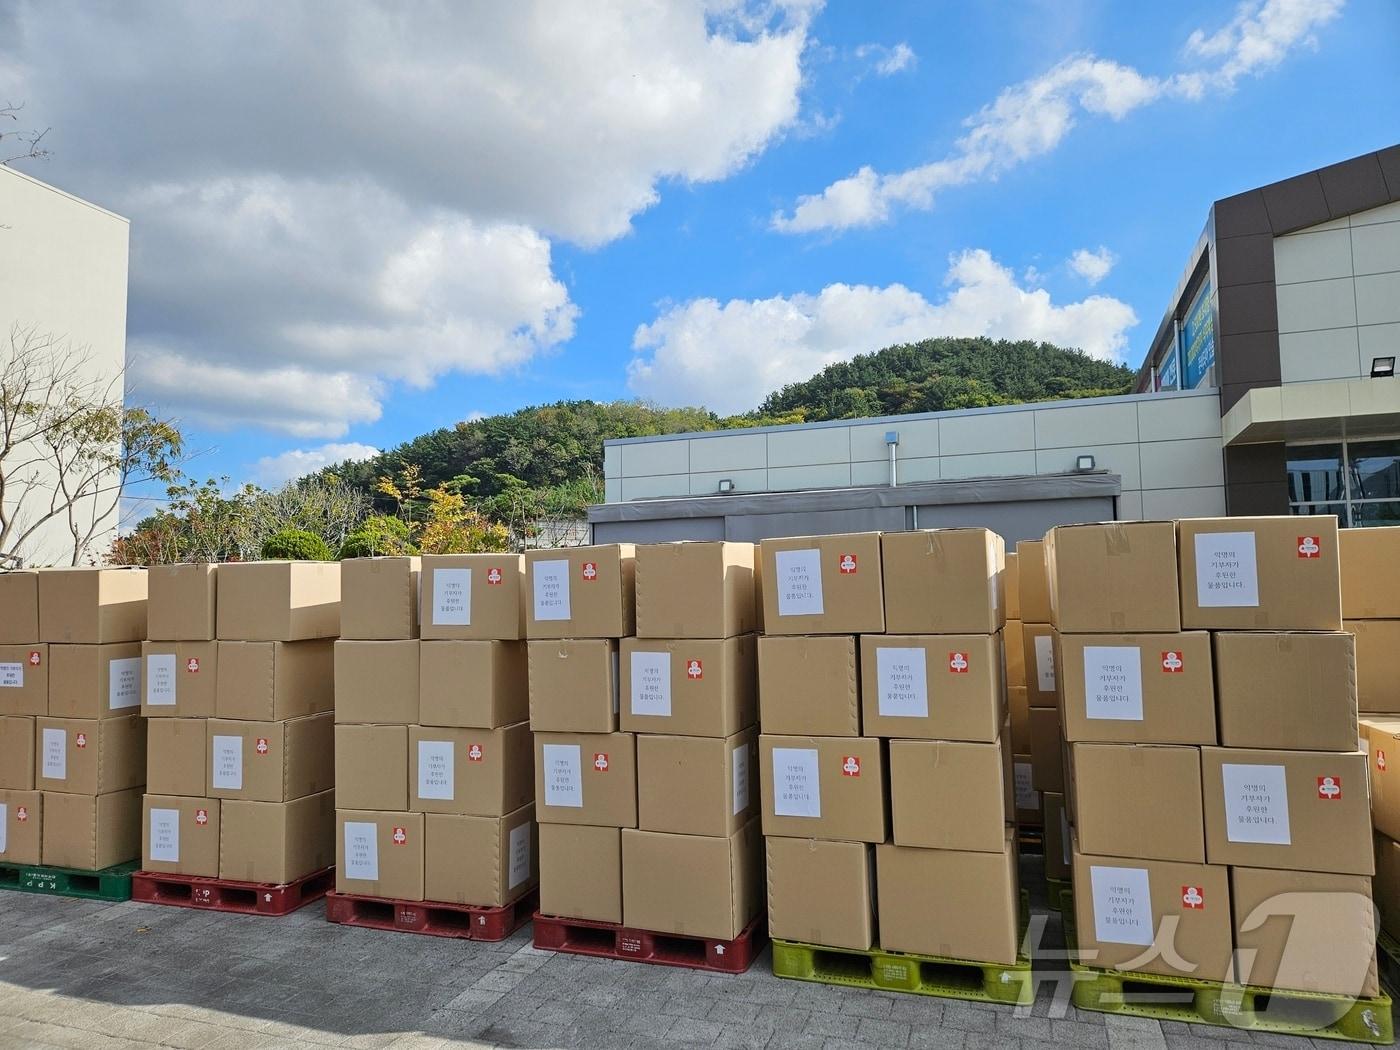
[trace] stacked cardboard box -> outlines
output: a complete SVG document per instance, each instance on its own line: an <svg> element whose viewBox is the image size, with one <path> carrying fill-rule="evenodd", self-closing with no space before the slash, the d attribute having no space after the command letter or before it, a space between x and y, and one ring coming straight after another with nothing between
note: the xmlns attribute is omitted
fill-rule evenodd
<svg viewBox="0 0 1400 1050"><path fill-rule="evenodd" d="M38 583L37 572L0 572L0 864L37 864L41 862L43 794L36 786L36 720L48 715L48 647L40 639Z"/></svg>
<svg viewBox="0 0 1400 1050"><path fill-rule="evenodd" d="M1025 828L1044 829L1046 792L1062 798L1065 790L1062 734L1060 730L1047 572L1043 540L1019 541L1016 554L1017 610L1022 618L1017 630L1007 634L1019 634L1021 641L1020 659L1025 693L1009 692L1012 714L1014 754L1014 785L1018 823Z"/></svg>

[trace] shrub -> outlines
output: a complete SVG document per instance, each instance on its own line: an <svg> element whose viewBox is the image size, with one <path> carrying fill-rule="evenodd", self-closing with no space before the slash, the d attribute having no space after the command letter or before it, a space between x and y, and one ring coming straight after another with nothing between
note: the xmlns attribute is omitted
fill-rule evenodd
<svg viewBox="0 0 1400 1050"><path fill-rule="evenodd" d="M292 529L283 529L271 535L263 542L260 553L261 558L265 560L296 560L319 561L332 559L332 552L327 543L320 536L304 530Z"/></svg>
<svg viewBox="0 0 1400 1050"><path fill-rule="evenodd" d="M398 556L415 554L419 552L412 542L408 525L399 518L389 515L371 515L356 530L347 536L337 555L339 559L380 556Z"/></svg>

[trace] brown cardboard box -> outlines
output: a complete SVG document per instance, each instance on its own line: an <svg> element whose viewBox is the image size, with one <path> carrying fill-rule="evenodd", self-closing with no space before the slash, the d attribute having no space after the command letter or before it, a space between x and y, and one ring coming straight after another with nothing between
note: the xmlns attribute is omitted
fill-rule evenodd
<svg viewBox="0 0 1400 1050"><path fill-rule="evenodd" d="M340 644L327 639L294 642L242 641L219 641L216 700L216 717L252 720L282 720L331 710L337 706L334 647Z"/></svg>
<svg viewBox="0 0 1400 1050"><path fill-rule="evenodd" d="M1043 816L1041 793L1034 787L1034 770L1031 756L1027 754L1018 754L1013 757L1013 786L1014 806L1017 824L1023 826L1038 827L1042 826Z"/></svg>
<svg viewBox="0 0 1400 1050"><path fill-rule="evenodd" d="M737 937L763 910L763 841L758 821L752 821L727 837L682 835L626 829L622 833L623 902L624 924L635 929L705 938L730 939Z"/></svg>
<svg viewBox="0 0 1400 1050"><path fill-rule="evenodd" d="M767 861L767 902L769 935L774 938L866 952L874 945L874 862L871 845L865 843L770 837L765 840Z"/></svg>
<svg viewBox="0 0 1400 1050"><path fill-rule="evenodd" d="M1007 829L998 853L916 848L887 844L876 847L880 946L887 950L1011 965L1017 960L1020 920L1020 899L1014 831Z"/></svg>
<svg viewBox="0 0 1400 1050"><path fill-rule="evenodd" d="M1138 632L1178 632L1180 627L1175 525L1169 521L1125 521L1058 526L1048 532L1044 544L1050 593L1051 622L1061 633Z"/></svg>
<svg viewBox="0 0 1400 1050"><path fill-rule="evenodd" d="M0 715L21 715L40 716L49 714L50 646L44 643L0 646ZM11 574L0 574L1 580Z"/></svg>
<svg viewBox="0 0 1400 1050"><path fill-rule="evenodd" d="M0 573L0 645L26 645L34 642L40 637L38 591L38 572L13 570Z"/></svg>
<svg viewBox="0 0 1400 1050"><path fill-rule="evenodd" d="M175 796L204 796L208 786L207 720L203 718L161 718L146 722L147 748L145 787L148 794Z"/></svg>
<svg viewBox="0 0 1400 1050"><path fill-rule="evenodd" d="M1009 744L1013 753L1030 754L1030 711L1026 688L1007 687L1009 719Z"/></svg>
<svg viewBox="0 0 1400 1050"><path fill-rule="evenodd" d="M216 799L149 794L144 795L141 837L142 870L157 872L214 878L219 876L220 832L220 802Z"/></svg>
<svg viewBox="0 0 1400 1050"><path fill-rule="evenodd" d="M282 721L240 721L213 718L207 722L208 737L209 797L275 802L286 801L330 789L334 783L334 725L330 712Z"/></svg>
<svg viewBox="0 0 1400 1050"><path fill-rule="evenodd" d="M1355 747L1357 719L1357 666L1355 641L1351 633L1221 632L1213 634L1220 740L1223 746L1342 751Z"/></svg>
<svg viewBox="0 0 1400 1050"><path fill-rule="evenodd" d="M1372 999L1379 994L1376 949L1376 929L1371 880L1363 876L1294 872L1238 867L1230 869L1238 981L1249 985Z"/></svg>
<svg viewBox="0 0 1400 1050"><path fill-rule="evenodd" d="M619 652L620 676L620 727L623 731L724 737L757 723L756 670L756 637L750 634L728 639L665 640L622 639Z"/></svg>
<svg viewBox="0 0 1400 1050"><path fill-rule="evenodd" d="M529 720L534 731L614 733L618 726L619 690L619 660L617 639L579 639L575 640L540 640L527 642Z"/></svg>
<svg viewBox="0 0 1400 1050"><path fill-rule="evenodd" d="M646 831L725 838L759 815L759 800L754 779L758 762L757 727L752 727L728 738L654 735L639 735L636 742L638 789L638 828Z"/></svg>
<svg viewBox="0 0 1400 1050"><path fill-rule="evenodd" d="M1400 838L1400 720L1388 718L1365 718L1360 723L1361 735L1367 749L1373 827L1393 839Z"/></svg>
<svg viewBox="0 0 1400 1050"><path fill-rule="evenodd" d="M1019 585L1019 617L1025 624L1051 624L1051 614L1047 568L1043 540L1025 540L1017 543L1017 565Z"/></svg>
<svg viewBox="0 0 1400 1050"><path fill-rule="evenodd" d="M409 810L409 727L404 725L339 724L334 727L335 759L335 787L337 804L348 809L400 811Z"/></svg>
<svg viewBox="0 0 1400 1050"><path fill-rule="evenodd" d="M765 539L760 544L760 584L764 632L773 635L877 633L885 631L880 558L880 533Z"/></svg>
<svg viewBox="0 0 1400 1050"><path fill-rule="evenodd" d="M541 823L538 828L539 850L540 911L547 915L616 923L623 922L623 896L621 830L615 827L605 827Z"/></svg>
<svg viewBox="0 0 1400 1050"><path fill-rule="evenodd" d="M1400 620L1358 620L1345 622L1344 629L1355 634L1355 646L1357 695L1360 711L1400 712Z"/></svg>
<svg viewBox="0 0 1400 1050"><path fill-rule="evenodd" d="M36 719L35 787L48 792L69 792L93 795L112 793L143 785L146 771L146 726L138 714L121 718L103 719L62 719L45 717Z"/></svg>
<svg viewBox="0 0 1400 1050"><path fill-rule="evenodd" d="M753 543L692 541L638 545L636 549L636 635L645 638L724 638L752 633L757 627L754 575L755 549Z"/></svg>
<svg viewBox="0 0 1400 1050"><path fill-rule="evenodd" d="M1037 791L1065 793L1064 761L1065 746L1059 711L1052 708L1032 708L1029 712L1029 725L1033 781Z"/></svg>
<svg viewBox="0 0 1400 1050"><path fill-rule="evenodd" d="M141 704L141 643L134 642L102 645L74 644L54 644L49 647L49 696L48 713L55 717L100 719L121 717L139 712Z"/></svg>
<svg viewBox="0 0 1400 1050"><path fill-rule="evenodd" d="M1008 619L1002 631L1003 645L1006 663L1006 681L1009 688L1017 687L1024 689L1026 685L1026 671L1023 624L1020 620Z"/></svg>
<svg viewBox="0 0 1400 1050"><path fill-rule="evenodd" d="M408 901L424 900L425 859L424 844L425 817L421 813L361 811L336 808L336 892L363 895Z"/></svg>
<svg viewBox="0 0 1400 1050"><path fill-rule="evenodd" d="M1043 851L1046 877L1068 881L1072 876L1072 834L1069 822L1065 794L1047 792L1042 795L1043 805Z"/></svg>
<svg viewBox="0 0 1400 1050"><path fill-rule="evenodd" d="M536 733L534 770L537 819L542 823L561 823L619 827L637 827L637 785L635 736L629 733L597 734Z"/></svg>
<svg viewBox="0 0 1400 1050"><path fill-rule="evenodd" d="M1223 982L1232 980L1232 919L1228 872L1225 866L1161 861L1128 860L1087 854L1076 847L1073 855L1077 946L1082 964L1088 966Z"/></svg>
<svg viewBox="0 0 1400 1050"><path fill-rule="evenodd" d="M220 878L279 885L290 882L331 867L336 862L335 792L329 790L285 802L267 802L240 800L223 800L220 804Z"/></svg>
<svg viewBox="0 0 1400 1050"><path fill-rule="evenodd" d="M524 619L524 554L478 553L423 556L421 563L420 611L420 635L424 639L489 640L517 640L526 638Z"/></svg>
<svg viewBox="0 0 1400 1050"><path fill-rule="evenodd" d="M351 558L341 562L341 591L340 638L375 641L418 638L418 614L420 558L416 556Z"/></svg>
<svg viewBox="0 0 1400 1050"><path fill-rule="evenodd" d="M340 632L340 562L268 561L229 563L219 566L217 594L217 635L220 640L287 641L337 637Z"/></svg>
<svg viewBox="0 0 1400 1050"><path fill-rule="evenodd" d="M141 713L148 718L171 717L213 717L216 713L219 641L147 641L142 644ZM232 645L273 643L227 643Z"/></svg>
<svg viewBox="0 0 1400 1050"><path fill-rule="evenodd" d="M1339 529L1342 614L1347 619L1400 619L1400 536L1384 528Z"/></svg>
<svg viewBox="0 0 1400 1050"><path fill-rule="evenodd" d="M58 568L41 571L38 581L40 632L38 640L49 642L100 644L120 642L140 642L146 638L147 592L147 574L144 568Z"/></svg>
<svg viewBox="0 0 1400 1050"><path fill-rule="evenodd" d="M860 734L860 699L856 639L851 636L762 636L757 639L760 723L772 733L793 735L856 736Z"/></svg>
<svg viewBox="0 0 1400 1050"><path fill-rule="evenodd" d="M1006 609L1005 616L1007 620L1022 620L1020 593L1019 560L1015 549L1005 550L1003 574L1003 591Z"/></svg>
<svg viewBox="0 0 1400 1050"><path fill-rule="evenodd" d="M1186 632L1175 634L1059 635L1055 660L1063 696L1064 734L1068 741L1134 742L1212 744L1217 740L1214 680L1211 640L1207 632Z"/></svg>
<svg viewBox="0 0 1400 1050"><path fill-rule="evenodd" d="M40 864L42 856L42 792L0 789L0 864Z"/></svg>
<svg viewBox="0 0 1400 1050"><path fill-rule="evenodd" d="M209 563L186 563L182 564L151 566L148 571L148 608L147 639L166 642L185 641L213 641L217 636L217 565Z"/></svg>
<svg viewBox="0 0 1400 1050"><path fill-rule="evenodd" d="M522 896L538 884L538 836L533 805L527 805L504 817L486 817L432 813L425 816L424 837L424 895L426 900L500 907Z"/></svg>
<svg viewBox="0 0 1400 1050"><path fill-rule="evenodd" d="M87 871L95 871L140 858L142 793L139 787L95 795L48 791L43 792L42 815L42 863L47 866L75 868Z"/></svg>
<svg viewBox="0 0 1400 1050"><path fill-rule="evenodd" d="M890 800L894 843L901 846L996 852L1002 850L1006 821L1006 768L1000 743L975 743L928 740L892 740L889 745Z"/></svg>
<svg viewBox="0 0 1400 1050"><path fill-rule="evenodd" d="M763 831L765 835L873 842L885 842L887 827L883 742L875 738L830 738L764 735L759 737L760 753Z"/></svg>
<svg viewBox="0 0 1400 1050"><path fill-rule="evenodd" d="M1056 675L1055 630L1048 625L1026 622L1022 626L1024 673L1030 707L1058 707L1058 700Z"/></svg>
<svg viewBox="0 0 1400 1050"><path fill-rule="evenodd" d="M35 789L36 761L36 744L35 717L3 715L0 719L0 790L30 791Z"/></svg>
<svg viewBox="0 0 1400 1050"><path fill-rule="evenodd" d="M1202 767L1208 861L1215 864L1372 875L1374 861L1369 835L1371 819L1365 754L1214 748L1202 748Z"/></svg>
<svg viewBox="0 0 1400 1050"><path fill-rule="evenodd" d="M337 640L334 649L334 704L336 721L342 723L413 724L419 722L420 670L420 642L416 640L379 641L355 641Z"/></svg>
<svg viewBox="0 0 1400 1050"><path fill-rule="evenodd" d="M1186 746L1101 743L1075 743L1071 754L1077 829L1081 849L1095 855L1202 863L1206 860L1202 798L1201 756L1198 748Z"/></svg>
<svg viewBox="0 0 1400 1050"><path fill-rule="evenodd" d="M897 636L893 635L871 635L861 637L862 723L867 736L919 738L991 742L998 738L1006 716L1000 635Z"/></svg>
<svg viewBox="0 0 1400 1050"><path fill-rule="evenodd" d="M1341 629L1341 609L1337 519L1333 516L1281 516L1249 518L1184 519L1179 524L1179 552L1183 627L1188 628L1255 630L1311 630L1334 631Z"/></svg>
<svg viewBox="0 0 1400 1050"><path fill-rule="evenodd" d="M1003 591L1004 542L999 535L984 528L945 528L882 534L880 542L886 631L892 634L993 634L1000 630L1006 618Z"/></svg>
<svg viewBox="0 0 1400 1050"><path fill-rule="evenodd" d="M634 544L610 544L527 552L525 601L527 638L621 638L635 633Z"/></svg>
<svg viewBox="0 0 1400 1050"><path fill-rule="evenodd" d="M1374 897L1382 928L1393 937L1400 938L1400 844L1378 832L1374 837L1376 871L1373 885Z"/></svg>
<svg viewBox="0 0 1400 1050"><path fill-rule="evenodd" d="M525 641L455 640L438 640L419 644L419 722L426 725L491 728L529 719L529 685Z"/></svg>
<svg viewBox="0 0 1400 1050"><path fill-rule="evenodd" d="M506 816L534 799L533 739L528 722L490 730L409 726L410 786L410 809L416 812L447 813L487 817Z"/></svg>

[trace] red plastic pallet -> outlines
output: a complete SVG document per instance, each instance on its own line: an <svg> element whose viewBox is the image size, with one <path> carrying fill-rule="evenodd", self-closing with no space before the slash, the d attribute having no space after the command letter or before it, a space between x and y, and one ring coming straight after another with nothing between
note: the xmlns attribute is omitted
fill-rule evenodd
<svg viewBox="0 0 1400 1050"><path fill-rule="evenodd" d="M286 884L277 885L243 881L141 871L132 874L132 899L142 902L237 913L277 916L286 915L326 895L335 884L335 868L327 868Z"/></svg>
<svg viewBox="0 0 1400 1050"><path fill-rule="evenodd" d="M745 973L767 942L766 915L760 915L736 939L722 940L646 931L611 923L548 916L538 912L534 916L534 946L540 949L729 973Z"/></svg>
<svg viewBox="0 0 1400 1050"><path fill-rule="evenodd" d="M513 903L497 907L462 905L442 902L408 901L332 892L326 897L326 917L329 922L350 926L485 941L502 941L527 923L538 902L538 891L533 891Z"/></svg>

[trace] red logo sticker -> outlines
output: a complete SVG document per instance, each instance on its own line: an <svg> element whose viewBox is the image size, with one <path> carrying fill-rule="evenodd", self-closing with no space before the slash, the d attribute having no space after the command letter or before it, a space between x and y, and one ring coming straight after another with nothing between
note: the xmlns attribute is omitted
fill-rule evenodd
<svg viewBox="0 0 1400 1050"><path fill-rule="evenodd" d="M186 669L188 673L198 673L200 669L200 660L196 657L191 657L186 664Z"/></svg>
<svg viewBox="0 0 1400 1050"><path fill-rule="evenodd" d="M595 753L593 757L593 765L596 771L605 772L610 768L609 757L607 753Z"/></svg>
<svg viewBox="0 0 1400 1050"><path fill-rule="evenodd" d="M1185 885L1182 888L1182 906L1188 910L1204 910L1204 901L1203 892L1199 886Z"/></svg>
<svg viewBox="0 0 1400 1050"><path fill-rule="evenodd" d="M28 819L28 811L26 806L21 805L17 808L16 817L18 823L25 823Z"/></svg>
<svg viewBox="0 0 1400 1050"><path fill-rule="evenodd" d="M405 827L401 826L394 826L391 838L394 845L405 845L407 842L407 836Z"/></svg>
<svg viewBox="0 0 1400 1050"><path fill-rule="evenodd" d="M206 826L209 822L208 811L204 808L199 808L196 810L195 821L198 826Z"/></svg>
<svg viewBox="0 0 1400 1050"><path fill-rule="evenodd" d="M491 567L487 572L486 577L488 585L499 585L503 583L503 571L498 567Z"/></svg>
<svg viewBox="0 0 1400 1050"><path fill-rule="evenodd" d="M1299 536L1297 540L1297 552L1299 558L1308 559L1315 559L1320 557L1320 536Z"/></svg>
<svg viewBox="0 0 1400 1050"><path fill-rule="evenodd" d="M687 678L691 680L703 680L703 664L701 660L697 659L692 659L687 662L686 670Z"/></svg>
<svg viewBox="0 0 1400 1050"><path fill-rule="evenodd" d="M1184 654L1180 651L1162 651L1161 656L1161 668L1164 673L1184 673Z"/></svg>
<svg viewBox="0 0 1400 1050"><path fill-rule="evenodd" d="M75 744L78 749L84 749L87 745L87 738L85 733L80 732L76 734Z"/></svg>
<svg viewBox="0 0 1400 1050"><path fill-rule="evenodd" d="M948 660L949 673L960 674L965 674L969 672L970 665L969 660L969 654L964 652L954 651L949 653Z"/></svg>
<svg viewBox="0 0 1400 1050"><path fill-rule="evenodd" d="M859 777L861 770L861 764L858 756L850 755L843 756L841 770L843 776L852 777Z"/></svg>
<svg viewBox="0 0 1400 1050"><path fill-rule="evenodd" d="M1317 790L1319 798L1325 800L1340 800L1342 796L1342 782L1340 777L1325 776L1317 778Z"/></svg>
<svg viewBox="0 0 1400 1050"><path fill-rule="evenodd" d="M1378 771L1384 772L1387 768L1387 760L1385 751L1381 749L1378 749L1376 759L1376 767Z"/></svg>
<svg viewBox="0 0 1400 1050"><path fill-rule="evenodd" d="M582 578L587 582L594 582L598 577L598 568L596 562L588 561L583 563L581 571Z"/></svg>
<svg viewBox="0 0 1400 1050"><path fill-rule="evenodd" d="M268 738L258 737L256 740L255 750L257 754L266 756L270 750Z"/></svg>
<svg viewBox="0 0 1400 1050"><path fill-rule="evenodd" d="M838 564L839 573L845 575L856 574L858 570L858 560L857 555L849 553L843 553L839 555Z"/></svg>
<svg viewBox="0 0 1400 1050"><path fill-rule="evenodd" d="M469 747L467 754L469 761L474 762L479 762L483 760L484 756L484 751L482 747L479 743L472 743Z"/></svg>
<svg viewBox="0 0 1400 1050"><path fill-rule="evenodd" d="M42 657L41 656L41 652L37 650L31 650L28 655L28 662L30 666L40 666Z"/></svg>

